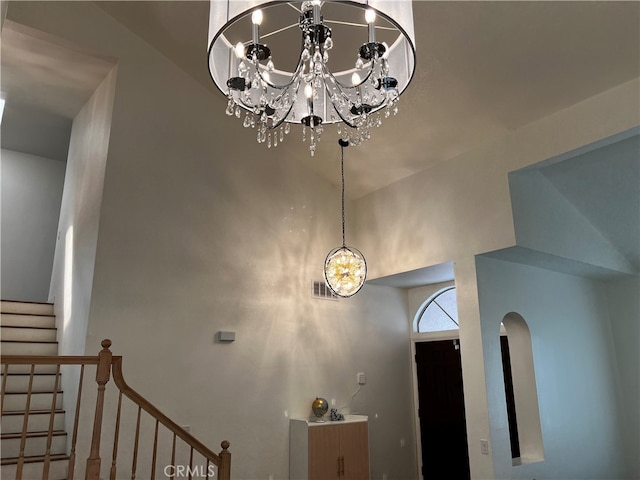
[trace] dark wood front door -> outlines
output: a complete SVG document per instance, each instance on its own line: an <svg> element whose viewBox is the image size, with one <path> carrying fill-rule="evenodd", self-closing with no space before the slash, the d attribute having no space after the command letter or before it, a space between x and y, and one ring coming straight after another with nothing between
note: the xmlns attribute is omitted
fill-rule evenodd
<svg viewBox="0 0 640 480"><path fill-rule="evenodd" d="M416 343L416 355L423 471L424 480L438 480L447 479L464 480L470 478L461 363L460 351L452 340Z"/></svg>

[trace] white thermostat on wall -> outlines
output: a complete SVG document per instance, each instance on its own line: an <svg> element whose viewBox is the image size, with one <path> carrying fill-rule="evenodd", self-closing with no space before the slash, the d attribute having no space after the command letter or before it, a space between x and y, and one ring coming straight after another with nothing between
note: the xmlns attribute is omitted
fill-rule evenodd
<svg viewBox="0 0 640 480"><path fill-rule="evenodd" d="M235 332L225 331L220 331L218 332L217 333L217 339L219 342L223 342L227 343L235 341L235 336L236 336Z"/></svg>

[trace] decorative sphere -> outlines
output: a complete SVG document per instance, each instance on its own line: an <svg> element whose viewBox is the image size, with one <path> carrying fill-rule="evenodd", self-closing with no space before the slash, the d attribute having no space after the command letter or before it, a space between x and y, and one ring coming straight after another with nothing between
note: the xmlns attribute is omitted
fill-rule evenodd
<svg viewBox="0 0 640 480"><path fill-rule="evenodd" d="M325 261L324 270L325 281L333 293L341 297L348 297L352 296L360 290L363 285L366 278L367 270L366 262L362 253L352 247L344 246L333 250L328 254Z"/></svg>
<svg viewBox="0 0 640 480"><path fill-rule="evenodd" d="M329 406L327 400L323 398L316 397L312 404L312 410L315 416L319 418L323 417L327 413Z"/></svg>

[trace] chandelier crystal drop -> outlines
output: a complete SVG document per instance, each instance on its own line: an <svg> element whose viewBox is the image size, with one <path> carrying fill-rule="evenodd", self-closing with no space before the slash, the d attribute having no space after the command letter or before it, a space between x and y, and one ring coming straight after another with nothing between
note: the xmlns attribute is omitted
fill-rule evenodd
<svg viewBox="0 0 640 480"><path fill-rule="evenodd" d="M209 44L208 61L210 74L215 84L228 98L226 114L241 119L243 127L254 129L258 143L266 143L268 148L276 147L290 131L290 124L301 125L303 142L307 142L312 156L327 124L337 124L339 136L355 146L370 138L372 129L380 126L384 119L398 112L398 99L411 80L415 67L414 29L411 0L363 0L347 2L308 0L301 3L261 0L210 0ZM288 68L278 66L287 62L292 63Z"/></svg>

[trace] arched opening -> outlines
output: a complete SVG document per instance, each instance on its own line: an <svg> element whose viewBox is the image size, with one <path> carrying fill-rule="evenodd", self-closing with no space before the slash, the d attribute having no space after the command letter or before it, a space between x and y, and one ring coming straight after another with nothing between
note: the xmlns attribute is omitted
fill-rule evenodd
<svg viewBox="0 0 640 480"><path fill-rule="evenodd" d="M524 318L516 312L511 312L504 316L503 323L506 334L506 341L501 341L503 360L503 367L507 364L510 370L510 379L506 368L504 368L505 382L505 390L507 397L508 418L511 441L513 465L536 462L544 460L544 456L533 355L531 336L528 326ZM512 394L512 401L508 398Z"/></svg>

